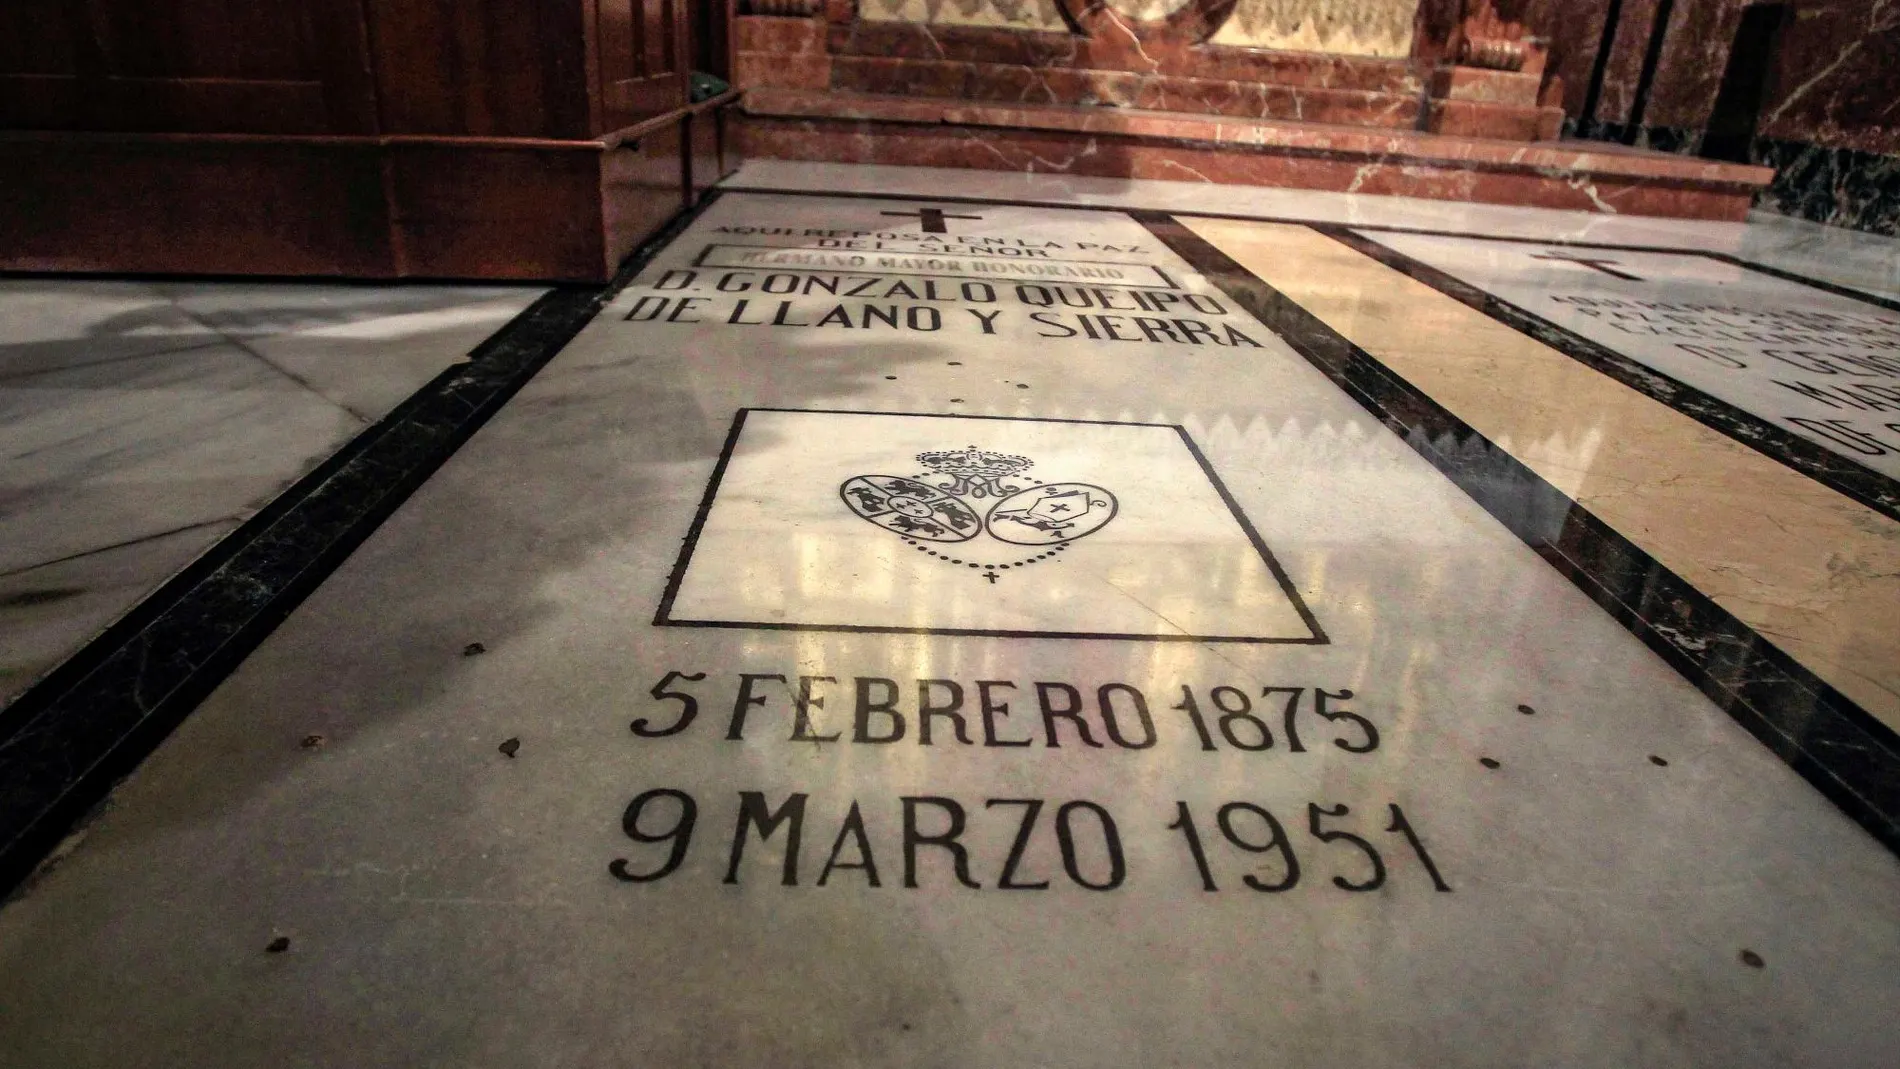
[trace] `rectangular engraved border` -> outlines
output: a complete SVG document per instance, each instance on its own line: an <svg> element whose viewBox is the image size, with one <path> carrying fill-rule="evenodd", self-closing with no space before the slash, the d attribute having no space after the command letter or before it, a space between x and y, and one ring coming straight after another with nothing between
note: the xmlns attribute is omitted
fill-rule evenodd
<svg viewBox="0 0 1900 1069"><path fill-rule="evenodd" d="M1330 640L1282 567L1185 428L1178 424L987 415L856 410L749 407L738 409L661 598L653 622L653 626L885 634L901 634L1004 638L1085 639L1131 641L1303 645L1330 645ZM1113 633L896 627L875 625L822 624L680 619L672 616L674 602L749 414L756 411L849 415L869 415L958 420L991 420L1163 428L1175 431L1309 630L1309 638L1242 636L1167 635Z"/></svg>

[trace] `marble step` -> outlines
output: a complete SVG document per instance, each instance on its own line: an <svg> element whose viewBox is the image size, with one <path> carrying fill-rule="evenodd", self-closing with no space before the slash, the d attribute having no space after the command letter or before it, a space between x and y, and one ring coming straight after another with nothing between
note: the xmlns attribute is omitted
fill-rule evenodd
<svg viewBox="0 0 1900 1069"><path fill-rule="evenodd" d="M768 51L803 50L827 51L834 57L857 56L986 64L1032 68L1106 71L1320 88L1347 89L1411 95L1422 87L1411 59L1204 45L1187 47L1152 39L1141 41L1121 33L1100 38L995 27L940 25L859 20L825 26L821 20L740 18L738 48Z"/></svg>
<svg viewBox="0 0 1900 1069"><path fill-rule="evenodd" d="M1200 181L1485 202L1630 214L1728 220L1743 220L1755 194L1772 180L1772 170L1586 142L1539 142L1272 119L1237 119L1188 112L1064 105L967 102L926 97L762 88L747 91L740 138L748 157L931 166Z"/></svg>
<svg viewBox="0 0 1900 1069"><path fill-rule="evenodd" d="M1557 107L1538 108L1541 75L1447 67L1431 73L1430 92L1412 63L1400 60L1232 48L1210 48L1129 55L1065 35L1010 32L974 27L927 27L898 24L858 23L828 27L819 19L751 17L738 23L738 84L749 87L793 88L994 102L1105 106L1399 129L1424 128L1439 132L1522 140L1554 137L1563 115Z"/></svg>
<svg viewBox="0 0 1900 1069"><path fill-rule="evenodd" d="M1135 108L1251 118L1309 121L1391 128L1411 128L1418 122L1420 93L1149 74L1122 71L1026 66L992 63L840 55L831 57L829 87L838 91L1009 103L1062 104Z"/></svg>

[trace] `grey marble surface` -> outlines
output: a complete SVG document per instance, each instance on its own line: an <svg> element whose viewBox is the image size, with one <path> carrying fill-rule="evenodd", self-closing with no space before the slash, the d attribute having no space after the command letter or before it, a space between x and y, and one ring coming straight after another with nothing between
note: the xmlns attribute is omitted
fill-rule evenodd
<svg viewBox="0 0 1900 1069"><path fill-rule="evenodd" d="M718 203L383 525L133 776L71 854L0 914L0 1066L1238 1066L1883 1066L1891 1059L1900 962L1900 868L1889 853L1376 419L1246 314L1212 303L1202 317L1251 335L1249 345L1085 339L1072 309L1063 336L1017 299L941 301L942 330L816 326L837 296L760 297L762 270L682 276L709 242L799 245L808 231L875 230L891 203L737 196ZM983 417L1179 424L1325 628L1326 644L1263 645L652 625L739 407L926 413L945 449L990 445ZM1037 472L1112 482L1139 542L1109 527L996 584L853 518L829 469L781 440L733 441L781 473L775 518L701 559L763 606L907 608L926 626L959 603L1070 592L1045 613L1087 631L1090 600L1152 593L1181 561L1213 568L1227 539L1134 525L1184 479L1082 444L1080 431L1037 443ZM1132 221L1090 212L987 208L966 233L1092 259L1159 266L1197 299L1219 295ZM890 474L913 475L917 441L837 426L804 432ZM900 681L901 741L856 741L854 678ZM737 823L744 791L808 798L800 847ZM919 679L959 683L964 727L921 745ZM905 800L924 799L911 839L942 832L953 800L966 816L967 879L946 847L904 842ZM1116 683L1146 694L1155 732L1146 746L1123 690L1122 745L1095 700ZM655 788L697 798L692 834L665 875L679 798L629 811ZM1272 694L1299 687L1298 748ZM1066 722L1039 681L1087 696ZM786 676L749 705L740 673ZM1315 687L1364 721L1316 716ZM1040 799L1040 823L1019 841L1020 804ZM1182 695L1198 695L1208 742L1199 742ZM734 473L738 503L774 502ZM795 710L802 675L826 704ZM677 319L637 318L686 295Z"/></svg>
<svg viewBox="0 0 1900 1069"><path fill-rule="evenodd" d="M0 703L14 696L285 487L517 314L541 291L518 287L383 286L13 279L0 281Z"/></svg>
<svg viewBox="0 0 1900 1069"><path fill-rule="evenodd" d="M1803 275L1900 300L1900 239L1828 226L1757 210L1745 224L1579 212L1450 201L1199 183L950 169L754 160L725 181L725 186L804 191L1016 199L1049 203L1211 213L1369 226L1394 226L1454 231L1482 237L1518 237L1692 249L1730 254Z"/></svg>

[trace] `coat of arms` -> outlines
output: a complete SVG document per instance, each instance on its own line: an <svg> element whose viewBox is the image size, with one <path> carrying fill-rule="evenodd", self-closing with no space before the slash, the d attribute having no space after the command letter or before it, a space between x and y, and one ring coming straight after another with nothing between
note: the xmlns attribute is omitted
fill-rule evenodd
<svg viewBox="0 0 1900 1069"><path fill-rule="evenodd" d="M858 517L903 537L907 544L947 563L981 572L993 584L1001 573L1049 559L1077 540L1100 529L1113 520L1119 507L1115 496L1104 488L1080 482L1043 482L1024 475L1035 463L1027 457L982 450L972 445L962 449L919 453L915 458L928 471L908 476L870 474L850 477L839 487L842 500Z"/></svg>

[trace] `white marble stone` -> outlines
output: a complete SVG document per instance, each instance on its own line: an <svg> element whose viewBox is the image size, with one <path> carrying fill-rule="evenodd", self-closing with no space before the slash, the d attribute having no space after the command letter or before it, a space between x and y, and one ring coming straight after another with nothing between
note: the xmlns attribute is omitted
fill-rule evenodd
<svg viewBox="0 0 1900 1069"><path fill-rule="evenodd" d="M73 853L0 915L0 1064L29 1066L472 1065L1071 1066L1884 1066L1891 1058L1900 975L1900 863L1308 363L1233 309L1192 317L1252 334L1259 347L984 334L971 309L1030 323L1028 305L944 300L941 331L810 325L832 303L924 305L928 298L759 297L777 270L687 270L708 244L872 240L901 203L736 196L723 198L355 553L124 786ZM1326 644L1250 645L653 626L653 619L740 407L1127 420L1185 427L1329 637ZM984 206L947 236L1149 261L1191 293L1207 290L1178 259L1104 214ZM792 819L733 858L745 791L774 808L805 797L798 852L787 856ZM721 551L730 575L806 536L797 510ZM935 613L936 582L876 592L881 604ZM899 229L879 255L958 257ZM932 837L953 819L960 807L968 876ZM695 800L691 834L668 872L681 795ZM679 318L628 322L660 297ZM1122 567L1170 569L1162 553Z"/></svg>
<svg viewBox="0 0 1900 1069"><path fill-rule="evenodd" d="M58 589L75 591L76 615L36 602L31 613L0 608L0 650L6 661L0 701L8 699L113 617L124 610L196 554L179 547L204 548L505 323L541 292L524 288L369 286L19 279L0 281L0 574L24 580L37 568L58 561ZM150 550L120 549L151 540Z"/></svg>
<svg viewBox="0 0 1900 1069"><path fill-rule="evenodd" d="M232 531L239 522L233 518L194 524L183 529L142 538L125 545L93 549L74 558L0 574L0 674L0 696L20 692L121 616L146 593L190 563L210 544Z"/></svg>
<svg viewBox="0 0 1900 1069"><path fill-rule="evenodd" d="M14 570L206 520L231 516L268 496L367 424L233 346L216 345L43 373L0 384L0 445L6 458L0 483L8 507L0 521L0 569Z"/></svg>
<svg viewBox="0 0 1900 1069"><path fill-rule="evenodd" d="M508 322L542 291L520 287L416 285L304 286L230 284L213 288L201 286L170 288L180 307L341 407L374 420L442 371L446 364L468 352Z"/></svg>
<svg viewBox="0 0 1900 1069"><path fill-rule="evenodd" d="M1362 235L1439 269L1586 338L1888 477L1900 477L1900 313L1704 257L1656 252L1594 252L1509 242L1362 231Z"/></svg>
<svg viewBox="0 0 1900 1069"><path fill-rule="evenodd" d="M671 620L824 629L1153 637L1221 641L1320 641L1240 517L1230 509L1178 428L1160 425L853 413L754 411L747 414L670 608ZM1010 465L1010 474L973 481L957 473L986 459Z"/></svg>
<svg viewBox="0 0 1900 1069"><path fill-rule="evenodd" d="M1466 202L1201 183L970 170L754 160L724 182L728 187L853 193L990 198L1092 206L1207 213L1299 221L1444 230L1480 236L1516 237L1692 249L1723 253L1900 300L1900 240L1757 211L1746 224L1580 212Z"/></svg>
<svg viewBox="0 0 1900 1069"><path fill-rule="evenodd" d="M147 283L38 279L0 280L0 383L36 373L209 345L223 340L216 331L187 314Z"/></svg>

